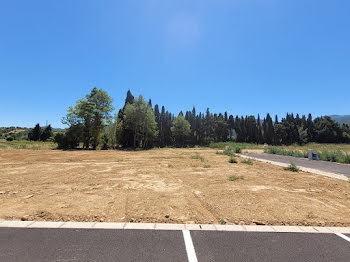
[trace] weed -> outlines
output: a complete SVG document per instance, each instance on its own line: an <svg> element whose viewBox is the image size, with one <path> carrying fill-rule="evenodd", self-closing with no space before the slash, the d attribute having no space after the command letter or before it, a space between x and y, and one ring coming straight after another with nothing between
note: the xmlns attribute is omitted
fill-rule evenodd
<svg viewBox="0 0 350 262"><path fill-rule="evenodd" d="M168 168L173 168L174 166L172 164L168 164Z"/></svg>
<svg viewBox="0 0 350 262"><path fill-rule="evenodd" d="M229 177L229 181L233 181L241 179L243 180L244 178L244 176L238 176L234 175Z"/></svg>
<svg viewBox="0 0 350 262"><path fill-rule="evenodd" d="M202 167L207 168L209 168L212 167L208 164L206 164Z"/></svg>
<svg viewBox="0 0 350 262"><path fill-rule="evenodd" d="M236 157L235 159L232 155L229 160L229 163L238 163L236 159Z"/></svg>
<svg viewBox="0 0 350 262"><path fill-rule="evenodd" d="M235 149L235 153L241 153L241 148L239 147L235 147L234 151Z"/></svg>
<svg viewBox="0 0 350 262"><path fill-rule="evenodd" d="M195 155L191 156L191 159L197 159L201 161L202 162L204 162L204 159L200 154L196 153Z"/></svg>
<svg viewBox="0 0 350 262"><path fill-rule="evenodd" d="M294 172L299 172L300 169L292 162L291 162L289 166L284 168L286 170Z"/></svg>
<svg viewBox="0 0 350 262"><path fill-rule="evenodd" d="M220 220L220 224L223 225L225 225L227 223L225 219L221 218Z"/></svg>
<svg viewBox="0 0 350 262"><path fill-rule="evenodd" d="M249 159L245 159L240 162L248 165L253 165L253 160Z"/></svg>

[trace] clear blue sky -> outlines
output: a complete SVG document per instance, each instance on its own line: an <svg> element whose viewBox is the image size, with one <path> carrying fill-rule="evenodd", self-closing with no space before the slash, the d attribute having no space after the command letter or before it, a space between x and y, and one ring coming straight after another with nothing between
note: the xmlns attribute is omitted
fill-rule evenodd
<svg viewBox="0 0 350 262"><path fill-rule="evenodd" d="M38 122L45 125L46 120L56 127L62 126L60 120L67 108L84 95L94 86L105 89L113 98L115 107L119 109L123 104L128 88L136 95L141 94L173 112L190 109L195 105L198 111L204 111L208 106L213 113L227 111L234 114L264 114L268 112L282 116L287 112L310 113L314 115L350 114L350 1L324 0L178 0L170 1L162 0L94 1L86 0L32 1L4 0L0 4L0 126L32 126Z"/></svg>

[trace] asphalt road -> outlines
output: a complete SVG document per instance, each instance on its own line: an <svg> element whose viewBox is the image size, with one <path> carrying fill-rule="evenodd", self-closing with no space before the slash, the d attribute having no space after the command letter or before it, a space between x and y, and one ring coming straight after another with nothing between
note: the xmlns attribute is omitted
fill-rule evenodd
<svg viewBox="0 0 350 262"><path fill-rule="evenodd" d="M27 228L0 228L0 261L4 262L11 261L188 261L185 244L182 231L144 230L90 229L49 229ZM300 233L237 232L208 231L191 231L191 236L198 261L308 261L312 262L329 261L348 262L350 255L350 243L334 234Z"/></svg>
<svg viewBox="0 0 350 262"><path fill-rule="evenodd" d="M322 171L345 175L349 177L350 177L350 164L343 164L331 162L323 161L311 161L307 159L303 158L298 158L289 156L285 156L270 154L255 154L251 153L253 154L245 154L245 155L257 158L273 161L285 163L289 163L293 162L294 163L298 166L303 167L317 169Z"/></svg>

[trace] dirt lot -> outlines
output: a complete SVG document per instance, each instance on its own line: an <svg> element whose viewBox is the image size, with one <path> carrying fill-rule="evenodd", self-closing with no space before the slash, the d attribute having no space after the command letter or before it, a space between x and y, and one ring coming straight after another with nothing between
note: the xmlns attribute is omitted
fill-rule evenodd
<svg viewBox="0 0 350 262"><path fill-rule="evenodd" d="M0 150L0 219L83 221L155 222L174 223L219 223L224 219L230 224L318 225L325 226L350 226L350 183L326 177L301 172L293 173L272 165L256 162L252 166L243 163L233 164L228 163L228 156L216 154L216 150L208 149L162 149L156 150L132 152L122 151L79 151L29 150ZM245 178L229 182L229 177L235 175Z"/></svg>

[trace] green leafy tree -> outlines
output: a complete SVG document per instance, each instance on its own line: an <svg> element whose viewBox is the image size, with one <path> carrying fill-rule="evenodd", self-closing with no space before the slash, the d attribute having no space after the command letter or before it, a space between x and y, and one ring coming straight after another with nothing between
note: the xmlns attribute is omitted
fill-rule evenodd
<svg viewBox="0 0 350 262"><path fill-rule="evenodd" d="M300 144L304 144L308 143L308 132L306 131L309 131L305 128L303 127L305 126L302 126L298 128L299 138Z"/></svg>
<svg viewBox="0 0 350 262"><path fill-rule="evenodd" d="M82 132L83 146L85 149L89 149L91 144L93 149L96 149L99 143L100 139L100 135L104 128L106 122L110 117L110 112L114 109L112 105L112 100L109 96L104 90L94 87L88 95L84 98L78 100L75 107L69 107L66 117L61 121L65 124L72 126L77 125L83 125Z"/></svg>
<svg viewBox="0 0 350 262"><path fill-rule="evenodd" d="M178 116L178 117L174 119L171 129L171 131L175 141L175 143L177 146L184 147L187 140L191 132L191 127L189 122L181 115Z"/></svg>
<svg viewBox="0 0 350 262"><path fill-rule="evenodd" d="M144 100L142 96L140 96L131 104L127 104L124 111L123 124L126 128L132 134L133 138L133 147L148 148L152 147L155 139L158 133L157 128L157 124L155 120L155 116L153 111L150 105Z"/></svg>

